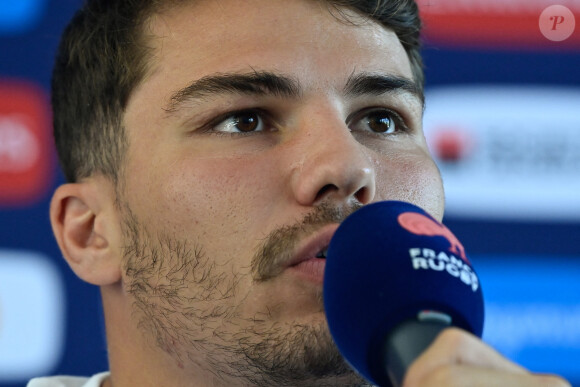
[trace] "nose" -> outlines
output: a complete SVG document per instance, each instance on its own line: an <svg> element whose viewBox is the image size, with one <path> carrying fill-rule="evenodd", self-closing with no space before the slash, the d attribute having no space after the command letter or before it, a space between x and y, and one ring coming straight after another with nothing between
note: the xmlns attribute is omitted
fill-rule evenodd
<svg viewBox="0 0 580 387"><path fill-rule="evenodd" d="M361 204L368 204L374 199L376 188L376 171L368 149L354 138L346 124L341 119L328 119L331 114L327 112L321 119L311 118L301 127L300 156L294 166L292 178L292 187L296 200L303 206L313 206L327 200L349 203L354 202Z"/></svg>

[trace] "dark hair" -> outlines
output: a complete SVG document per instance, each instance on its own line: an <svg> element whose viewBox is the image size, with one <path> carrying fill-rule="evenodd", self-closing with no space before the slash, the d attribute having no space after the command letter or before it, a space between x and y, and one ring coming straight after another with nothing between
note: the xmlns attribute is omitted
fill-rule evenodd
<svg viewBox="0 0 580 387"><path fill-rule="evenodd" d="M52 77L52 101L54 121L54 137L62 168L68 181L74 182L99 172L117 183L123 166L123 159L128 145L123 123L123 115L131 94L146 74L150 51L145 30L145 22L163 7L167 7L185 0L88 0L84 7L77 12L64 32L60 44ZM410 60L415 82L422 88L424 83L419 37L421 26L417 5L414 0L321 0L337 10L348 8L393 30L401 42Z"/></svg>

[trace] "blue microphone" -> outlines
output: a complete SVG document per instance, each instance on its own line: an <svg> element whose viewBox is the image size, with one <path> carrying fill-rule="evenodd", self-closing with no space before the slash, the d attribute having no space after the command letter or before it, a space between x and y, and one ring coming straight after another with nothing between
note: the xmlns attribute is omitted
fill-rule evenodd
<svg viewBox="0 0 580 387"><path fill-rule="evenodd" d="M484 310L481 286L460 242L447 228L417 206L404 202L388 201L367 205L352 214L340 225L332 239L328 249L323 288L325 310L331 335L344 358L357 372L374 384L381 386L400 386L409 365L427 348L441 330L453 325L481 337L483 329Z"/></svg>

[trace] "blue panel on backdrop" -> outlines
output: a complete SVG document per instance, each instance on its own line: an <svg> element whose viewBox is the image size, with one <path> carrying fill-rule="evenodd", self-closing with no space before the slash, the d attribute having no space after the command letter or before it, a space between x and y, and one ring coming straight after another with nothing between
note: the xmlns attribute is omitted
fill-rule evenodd
<svg viewBox="0 0 580 387"><path fill-rule="evenodd" d="M580 380L580 268L580 257L518 256L494 255L472 257L483 287L486 309L484 340L496 348L505 355L535 372L559 373L572 380Z"/></svg>
<svg viewBox="0 0 580 387"><path fill-rule="evenodd" d="M39 20L45 8L46 0L0 0L0 35L11 35L23 33L33 28Z"/></svg>

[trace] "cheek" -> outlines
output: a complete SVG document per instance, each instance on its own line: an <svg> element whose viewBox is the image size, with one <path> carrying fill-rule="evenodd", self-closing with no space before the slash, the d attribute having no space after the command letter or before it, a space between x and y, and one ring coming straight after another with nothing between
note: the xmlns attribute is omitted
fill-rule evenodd
<svg viewBox="0 0 580 387"><path fill-rule="evenodd" d="M201 217L207 219L211 219L216 223L224 222L219 226L224 226L231 222L237 214L243 214L247 212L246 207L256 200L255 193L250 188L258 183L257 175L253 169L241 162L218 160L197 160L193 163L182 162L180 166L169 172L164 184L160 187L162 199L171 207L171 212L180 217L184 214L186 219Z"/></svg>
<svg viewBox="0 0 580 387"><path fill-rule="evenodd" d="M254 158L226 158L202 159L191 157L186 157L167 165L157 165L148 178L150 187L148 195L139 200L143 207L141 213L151 225L159 230L169 231L178 236L204 243L209 250L217 240L225 252L230 244L245 244L250 248L252 239L247 236L258 236L261 222L271 211L268 198L274 197L281 188L279 173ZM147 184L141 184L145 190Z"/></svg>
<svg viewBox="0 0 580 387"><path fill-rule="evenodd" d="M444 196L443 187L439 171L435 164L429 156L422 154L407 154L402 156L392 157L380 161L377 170L377 193L376 200L399 200L412 203L424 209L437 219L441 220L443 216L444 202Z"/></svg>

